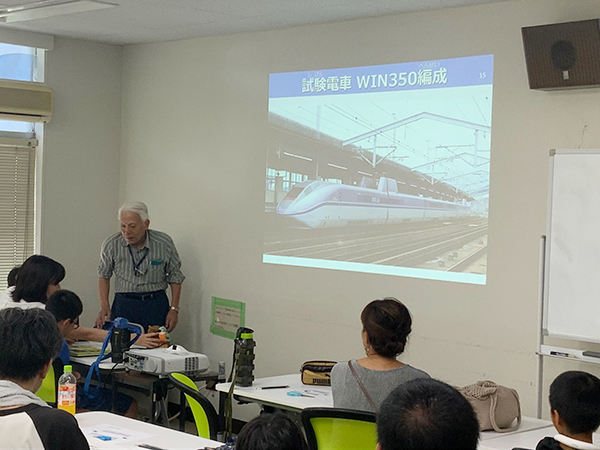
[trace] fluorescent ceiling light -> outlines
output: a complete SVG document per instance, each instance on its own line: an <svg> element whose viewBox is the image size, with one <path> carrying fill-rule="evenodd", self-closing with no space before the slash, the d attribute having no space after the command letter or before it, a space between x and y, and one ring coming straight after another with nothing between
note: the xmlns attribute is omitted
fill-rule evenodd
<svg viewBox="0 0 600 450"><path fill-rule="evenodd" d="M300 155L290 153L286 152L283 152L285 156L286 155L292 157L297 158L308 161L313 161L312 158L307 157Z"/></svg>
<svg viewBox="0 0 600 450"><path fill-rule="evenodd" d="M33 3L24 4L0 9L0 18L3 18L6 23L25 21L45 18L60 15L70 14L89 11L117 6L116 4L95 0L46 0Z"/></svg>

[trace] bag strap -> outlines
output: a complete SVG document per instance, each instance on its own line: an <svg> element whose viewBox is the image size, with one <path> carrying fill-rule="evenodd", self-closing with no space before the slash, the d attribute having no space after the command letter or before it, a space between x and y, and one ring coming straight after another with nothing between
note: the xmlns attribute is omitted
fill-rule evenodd
<svg viewBox="0 0 600 450"><path fill-rule="evenodd" d="M377 413L378 409L367 392L363 384L352 365L350 360L347 361L349 362L347 362L351 372L357 381L359 386L373 410Z"/></svg>
<svg viewBox="0 0 600 450"><path fill-rule="evenodd" d="M517 430L520 426L522 417L521 416L521 410L520 401L519 397L517 393L514 389L508 389L514 396L516 398L518 411L517 416L517 424L513 427L503 429L499 428L496 422L495 413L497 404L497 400L498 396L497 392L492 396L490 406L490 421L493 428L495 432L502 433L510 432Z"/></svg>

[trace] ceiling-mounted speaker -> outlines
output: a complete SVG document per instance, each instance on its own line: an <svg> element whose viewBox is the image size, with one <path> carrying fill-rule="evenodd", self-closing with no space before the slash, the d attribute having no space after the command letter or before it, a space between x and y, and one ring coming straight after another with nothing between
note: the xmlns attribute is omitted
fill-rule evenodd
<svg viewBox="0 0 600 450"><path fill-rule="evenodd" d="M530 89L550 90L591 87L600 87L600 19L544 25L522 28L522 34Z"/></svg>

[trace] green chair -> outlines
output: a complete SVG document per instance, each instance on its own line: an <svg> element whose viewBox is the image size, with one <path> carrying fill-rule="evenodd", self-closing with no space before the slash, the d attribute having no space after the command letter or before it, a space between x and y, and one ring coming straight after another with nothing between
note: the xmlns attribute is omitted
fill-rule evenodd
<svg viewBox="0 0 600 450"><path fill-rule="evenodd" d="M376 423L376 417L375 413L335 408L307 408L301 411L301 419L305 430L309 448L313 450L375 450L377 444Z"/></svg>
<svg viewBox="0 0 600 450"><path fill-rule="evenodd" d="M201 394L193 381L185 375L180 373L170 373L169 380L184 394L188 404L191 408L199 436L205 438L216 440L218 431L220 430L218 414L213 406L207 398Z"/></svg>
<svg viewBox="0 0 600 450"><path fill-rule="evenodd" d="M36 394L40 398L53 407L57 407L57 391L58 379L64 370L62 361L58 358L56 358L51 365L48 372Z"/></svg>

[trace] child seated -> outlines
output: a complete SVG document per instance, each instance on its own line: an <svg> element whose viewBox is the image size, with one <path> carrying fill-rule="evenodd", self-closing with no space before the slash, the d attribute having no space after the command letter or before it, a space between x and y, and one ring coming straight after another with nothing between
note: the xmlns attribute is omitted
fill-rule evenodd
<svg viewBox="0 0 600 450"><path fill-rule="evenodd" d="M274 413L264 413L254 418L243 427L238 436L236 446L236 450L309 450L303 434L296 424L288 417L284 414L280 412Z"/></svg>
<svg viewBox="0 0 600 450"><path fill-rule="evenodd" d="M64 365L70 364L70 353L66 340L63 338L68 335L75 329L79 328L79 317L83 310L83 305L80 299L74 292L67 290L58 290L48 298L45 309L53 314L63 337L62 347L58 356ZM101 387L97 396L92 397L85 394L82 387L78 387L77 392L77 401L76 405L78 410L111 411L112 403L112 391ZM138 418L138 403L131 397L121 393L117 393L114 406L117 413L132 418ZM79 381L79 374L75 373L76 377Z"/></svg>
<svg viewBox="0 0 600 450"><path fill-rule="evenodd" d="M549 399L551 410L551 418L554 426L559 433L553 438L547 437L538 443L536 450L595 449L600 449L600 446L594 445L592 438L594 431L600 426L600 379L588 373L579 371L570 371L562 373L551 383Z"/></svg>

